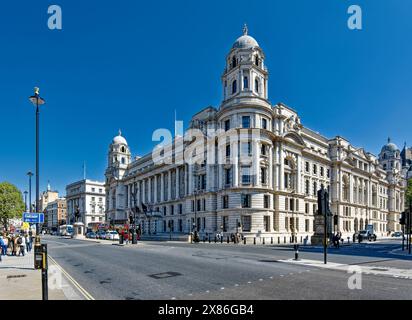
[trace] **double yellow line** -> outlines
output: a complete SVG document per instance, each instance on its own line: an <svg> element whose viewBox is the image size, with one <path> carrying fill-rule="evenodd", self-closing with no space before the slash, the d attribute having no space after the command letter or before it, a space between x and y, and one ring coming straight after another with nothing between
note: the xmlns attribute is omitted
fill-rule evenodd
<svg viewBox="0 0 412 320"><path fill-rule="evenodd" d="M66 277L75 287L86 299L87 300L95 300L81 285L64 270L49 254L48 257L56 266Z"/></svg>

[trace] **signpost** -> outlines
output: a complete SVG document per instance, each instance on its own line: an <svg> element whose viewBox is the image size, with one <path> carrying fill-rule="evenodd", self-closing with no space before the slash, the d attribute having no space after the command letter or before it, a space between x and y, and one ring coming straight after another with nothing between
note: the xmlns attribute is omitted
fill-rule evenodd
<svg viewBox="0 0 412 320"><path fill-rule="evenodd" d="M44 213L23 213L23 222L31 223L35 224L40 223L44 223Z"/></svg>

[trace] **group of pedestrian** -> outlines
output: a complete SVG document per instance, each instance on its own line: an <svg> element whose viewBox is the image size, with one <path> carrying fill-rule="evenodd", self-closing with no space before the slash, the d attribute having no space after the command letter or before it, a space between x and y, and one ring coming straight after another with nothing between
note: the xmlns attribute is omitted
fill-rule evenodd
<svg viewBox="0 0 412 320"><path fill-rule="evenodd" d="M28 233L22 233L18 234L10 233L3 233L0 237L0 245L1 249L0 256L0 261L2 256L24 256L27 252L31 252L32 248L33 240L33 235L31 231Z"/></svg>

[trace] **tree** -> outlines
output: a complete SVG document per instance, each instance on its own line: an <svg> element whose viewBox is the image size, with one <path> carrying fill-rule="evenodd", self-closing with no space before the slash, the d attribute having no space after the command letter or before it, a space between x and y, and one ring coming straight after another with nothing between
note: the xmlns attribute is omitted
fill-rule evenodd
<svg viewBox="0 0 412 320"><path fill-rule="evenodd" d="M8 220L12 218L19 218L21 217L25 207L22 194L17 187L10 183L6 182L2 182L0 185L0 222L7 230L8 226Z"/></svg>
<svg viewBox="0 0 412 320"><path fill-rule="evenodd" d="M412 201L412 178L408 180L407 185L406 191L405 193L405 197L407 208L409 205L410 201Z"/></svg>

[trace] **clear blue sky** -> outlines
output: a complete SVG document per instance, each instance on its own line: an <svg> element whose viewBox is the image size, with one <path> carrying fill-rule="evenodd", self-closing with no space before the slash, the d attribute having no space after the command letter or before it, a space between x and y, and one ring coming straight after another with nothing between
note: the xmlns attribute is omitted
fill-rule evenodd
<svg viewBox="0 0 412 320"><path fill-rule="evenodd" d="M219 106L222 91L220 80L226 56L246 21L249 27L249 34L256 38L266 54L266 63L270 71L269 94L272 103L283 102L298 111L304 125L329 137L340 135L376 154L390 135L400 148L406 140L411 146L412 92L412 2L408 0L347 1L343 0L190 1L109 1L27 0L23 1L3 1L0 13L0 100L1 116L0 181L8 180L22 189L27 189L26 171L35 169L34 109L27 99L36 84L47 102L41 111L41 190L51 181L52 188L64 195L66 184L82 178L82 164L86 161L88 178L103 180L109 143L120 127L130 146L134 156L148 153L154 145L150 139L156 128L173 128L174 114L187 125L190 116L208 105ZM347 8L353 3L363 8L363 31L352 31L347 28ZM47 28L47 7L52 4L60 5L63 12L63 31L52 31Z"/></svg>

